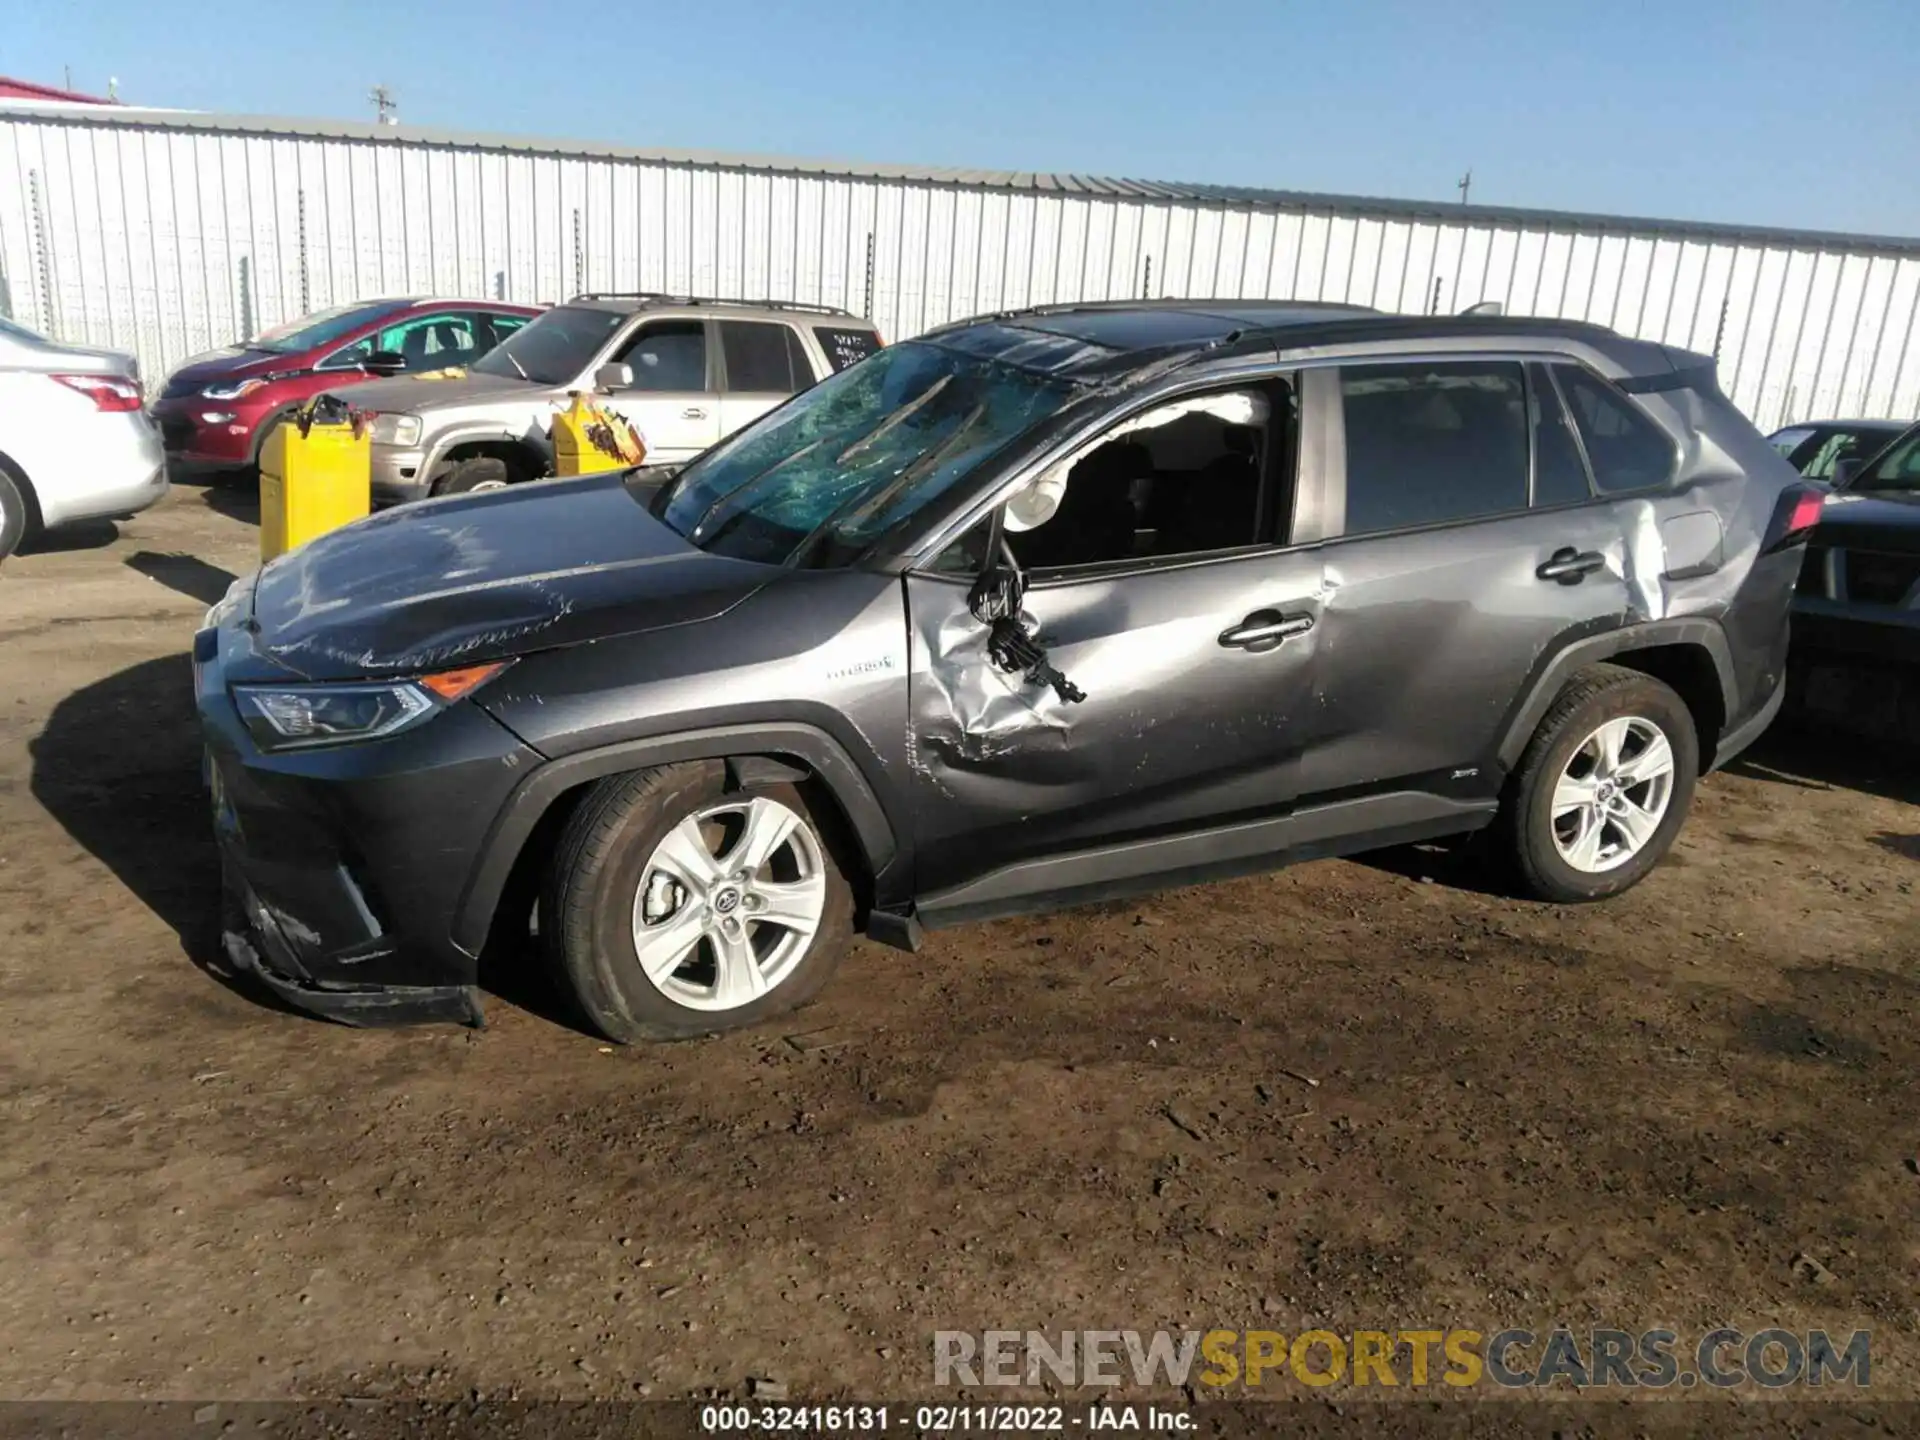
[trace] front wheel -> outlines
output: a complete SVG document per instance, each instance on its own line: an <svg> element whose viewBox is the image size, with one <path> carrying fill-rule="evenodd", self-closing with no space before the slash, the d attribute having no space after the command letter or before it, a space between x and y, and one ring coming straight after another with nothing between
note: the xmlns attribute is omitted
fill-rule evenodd
<svg viewBox="0 0 1920 1440"><path fill-rule="evenodd" d="M432 487L435 496L476 493L507 488L514 478L506 462L498 457L483 457L470 458L457 464Z"/></svg>
<svg viewBox="0 0 1920 1440"><path fill-rule="evenodd" d="M618 1042L683 1038L748 1026L804 1004L828 981L853 930L851 893L803 793L786 784L726 792L722 765L700 762L643 771L602 782L580 803L561 836L541 901L542 936L559 976L595 1029Z"/></svg>
<svg viewBox="0 0 1920 1440"><path fill-rule="evenodd" d="M1641 880L1666 854L1685 819L1698 772L1698 739L1690 710L1671 688L1643 673L1602 664L1582 673L1556 698L1530 742L1513 777L1496 834L1523 892L1536 898L1564 903L1596 900L1620 893Z"/></svg>

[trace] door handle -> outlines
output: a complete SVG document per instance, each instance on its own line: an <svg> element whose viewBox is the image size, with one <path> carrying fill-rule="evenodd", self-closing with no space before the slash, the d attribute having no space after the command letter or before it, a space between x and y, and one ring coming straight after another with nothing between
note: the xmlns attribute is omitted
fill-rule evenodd
<svg viewBox="0 0 1920 1440"><path fill-rule="evenodd" d="M698 420L706 418L707 412L702 406L689 406L682 410L682 418L690 420Z"/></svg>
<svg viewBox="0 0 1920 1440"><path fill-rule="evenodd" d="M1217 640L1222 646L1245 648L1280 642L1290 637L1305 633L1313 627L1314 621L1310 615L1282 616L1276 611L1255 611L1239 624L1221 633Z"/></svg>
<svg viewBox="0 0 1920 1440"><path fill-rule="evenodd" d="M1606 561L1604 555L1598 552L1580 552L1571 547L1563 547L1555 552L1550 559L1537 567L1536 576L1543 580L1552 580L1564 585L1579 584L1586 575L1604 568Z"/></svg>

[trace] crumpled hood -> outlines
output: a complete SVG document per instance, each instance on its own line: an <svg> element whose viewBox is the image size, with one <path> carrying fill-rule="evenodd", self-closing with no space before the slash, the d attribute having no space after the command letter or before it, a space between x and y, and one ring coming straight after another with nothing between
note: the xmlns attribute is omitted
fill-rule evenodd
<svg viewBox="0 0 1920 1440"><path fill-rule="evenodd" d="M386 413L421 412L444 406L455 406L493 398L522 397L535 401L548 388L511 376L467 373L458 377L434 378L403 376L353 384L350 400L357 409Z"/></svg>
<svg viewBox="0 0 1920 1440"><path fill-rule="evenodd" d="M1828 497L1813 539L1814 544L1920 554L1920 492L1849 490Z"/></svg>
<svg viewBox="0 0 1920 1440"><path fill-rule="evenodd" d="M257 647L267 655L310 679L340 679L453 668L611 636L696 622L720 614L778 575L778 568L709 555L654 518L618 472L570 481L542 482L396 508L329 533L262 568L252 594Z"/></svg>

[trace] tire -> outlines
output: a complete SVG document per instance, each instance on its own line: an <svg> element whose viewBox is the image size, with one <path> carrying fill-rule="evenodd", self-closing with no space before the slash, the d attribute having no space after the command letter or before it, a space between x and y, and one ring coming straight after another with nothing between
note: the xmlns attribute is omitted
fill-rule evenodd
<svg viewBox="0 0 1920 1440"><path fill-rule="evenodd" d="M27 539L31 526L32 514L25 493L14 477L5 468L0 468L0 562L16 552Z"/></svg>
<svg viewBox="0 0 1920 1440"><path fill-rule="evenodd" d="M720 762L700 762L640 771L602 781L587 794L561 833L540 900L541 931L549 962L591 1027L617 1043L682 1039L750 1026L806 1004L829 980L851 938L854 900L825 833L802 792L787 784L728 791ZM702 891L681 879L703 863L687 849L690 821L705 832L707 859L732 860L756 822L784 821L778 810L797 823L747 885L714 863L710 887ZM778 922L751 920L754 909L811 908L817 881L818 917L808 935ZM657 935L648 948L657 979L644 968L637 934L650 927ZM722 981L720 963L730 955L730 984Z"/></svg>
<svg viewBox="0 0 1920 1440"><path fill-rule="evenodd" d="M433 486L432 493L437 496L473 493L504 488L513 482L514 477L505 461L494 457L477 457L460 462Z"/></svg>
<svg viewBox="0 0 1920 1440"><path fill-rule="evenodd" d="M1638 671L1601 664L1579 673L1554 700L1528 745L1511 780L1491 840L1522 894L1556 903L1582 903L1617 895L1639 882L1665 856L1686 817L1698 772L1698 738L1690 710L1672 688ZM1656 821L1649 822L1662 786L1657 736L1665 741L1669 763ZM1622 758L1617 772L1609 768L1604 751L1611 735Z"/></svg>

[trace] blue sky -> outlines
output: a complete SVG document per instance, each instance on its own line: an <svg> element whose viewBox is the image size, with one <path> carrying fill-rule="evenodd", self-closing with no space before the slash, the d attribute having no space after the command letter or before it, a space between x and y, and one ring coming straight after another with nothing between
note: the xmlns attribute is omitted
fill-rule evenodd
<svg viewBox="0 0 1920 1440"><path fill-rule="evenodd" d="M1454 182L1470 165L1476 202L1920 236L1920 4L1913 0L1670 0L1666 3L1343 0L1193 0L1183 5L1117 0L916 0L698 4L527 4L498 0L331 0L303 20L293 4L219 0L43 0L16 8L0 38L0 73L93 89L117 75L122 97L139 103L252 113L367 118L366 89L382 80L398 92L403 122L623 143L1002 169L1054 170L1413 198L1455 198Z"/></svg>

